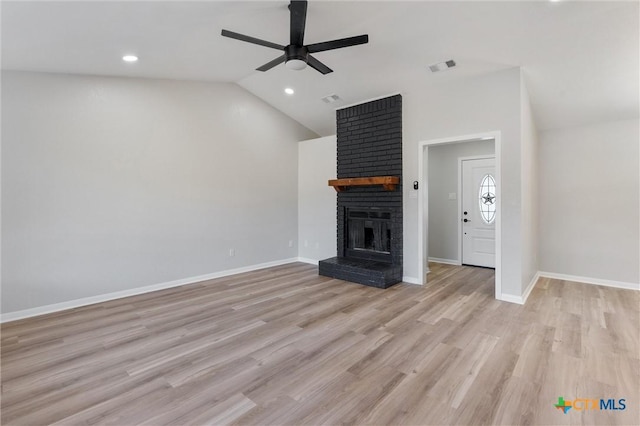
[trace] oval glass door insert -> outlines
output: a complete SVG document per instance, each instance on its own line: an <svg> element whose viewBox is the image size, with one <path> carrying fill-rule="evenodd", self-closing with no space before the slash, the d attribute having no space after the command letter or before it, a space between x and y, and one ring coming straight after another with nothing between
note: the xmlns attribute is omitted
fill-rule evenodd
<svg viewBox="0 0 640 426"><path fill-rule="evenodd" d="M496 200L495 193L496 187L494 177L490 174L486 174L481 181L479 191L479 205L481 217L486 224L490 224L494 221L496 212L496 206L495 204Z"/></svg>

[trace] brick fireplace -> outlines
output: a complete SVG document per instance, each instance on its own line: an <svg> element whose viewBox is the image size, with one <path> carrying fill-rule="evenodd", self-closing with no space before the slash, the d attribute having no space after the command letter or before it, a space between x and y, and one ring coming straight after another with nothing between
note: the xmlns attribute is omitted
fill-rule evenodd
<svg viewBox="0 0 640 426"><path fill-rule="evenodd" d="M337 111L337 180L333 181L337 191L337 257L319 261L319 274L381 288L386 288L402 280L403 263L402 224L402 97L397 95L346 108Z"/></svg>

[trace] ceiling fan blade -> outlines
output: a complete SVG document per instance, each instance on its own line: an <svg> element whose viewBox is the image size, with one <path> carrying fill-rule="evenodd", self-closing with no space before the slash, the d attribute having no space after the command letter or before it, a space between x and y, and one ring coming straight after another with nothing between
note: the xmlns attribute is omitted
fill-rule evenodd
<svg viewBox="0 0 640 426"><path fill-rule="evenodd" d="M283 55L267 63L256 69L256 70L261 71L267 71L272 68L284 62L285 60L285 55Z"/></svg>
<svg viewBox="0 0 640 426"><path fill-rule="evenodd" d="M318 60L309 54L307 60L308 65L315 69L324 75L333 72L333 70L328 67Z"/></svg>
<svg viewBox="0 0 640 426"><path fill-rule="evenodd" d="M259 45L275 49L282 50L286 47L284 46L267 41L248 36L223 29L220 35L227 37L250 43Z"/></svg>
<svg viewBox="0 0 640 426"><path fill-rule="evenodd" d="M306 46L309 53L315 53L330 50L342 48L351 46L368 43L368 35L362 35L358 36L334 40L325 42L317 43Z"/></svg>
<svg viewBox="0 0 640 426"><path fill-rule="evenodd" d="M307 1L292 0L289 7L290 11L290 44L298 46L302 46L303 44L305 28L307 7Z"/></svg>

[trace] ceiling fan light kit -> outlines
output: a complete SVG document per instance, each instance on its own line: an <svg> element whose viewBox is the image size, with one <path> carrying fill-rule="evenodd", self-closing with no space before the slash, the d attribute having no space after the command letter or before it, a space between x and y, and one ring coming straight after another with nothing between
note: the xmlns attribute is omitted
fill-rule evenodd
<svg viewBox="0 0 640 426"><path fill-rule="evenodd" d="M306 68L307 64L308 63L303 60L299 59L292 59L286 61L285 66L290 69L295 70L301 70L305 68Z"/></svg>
<svg viewBox="0 0 640 426"><path fill-rule="evenodd" d="M266 71L284 62L287 68L295 70L302 70L308 65L323 74L332 73L331 69L310 54L368 43L368 35L364 35L335 40L308 45L304 45L304 34L306 22L307 1L294 0L289 4L290 16L290 44L286 46L222 29L221 35L227 37L283 51L282 55L256 69L260 71Z"/></svg>

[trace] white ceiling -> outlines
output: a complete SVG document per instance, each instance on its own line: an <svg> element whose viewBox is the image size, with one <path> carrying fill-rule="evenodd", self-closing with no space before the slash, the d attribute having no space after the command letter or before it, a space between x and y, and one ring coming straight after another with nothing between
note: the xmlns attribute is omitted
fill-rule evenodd
<svg viewBox="0 0 640 426"><path fill-rule="evenodd" d="M430 86L516 66L523 67L538 128L547 129L639 116L639 2L612 2L537 1L533 2L325 1L309 1L305 44L369 33L369 44L314 55L335 71L325 76L310 68L298 72L280 66L264 73L253 70L279 55L279 51L219 36L222 28L283 44L288 44L288 1L142 2L2 2L2 69L235 82L321 135L335 133L335 107L393 93L409 93ZM433 75L427 65L454 58L458 67ZM328 106L320 98L336 92L344 102ZM141 60L133 65L120 60L124 53L136 53ZM296 94L289 97L282 92L285 87L294 87Z"/></svg>

